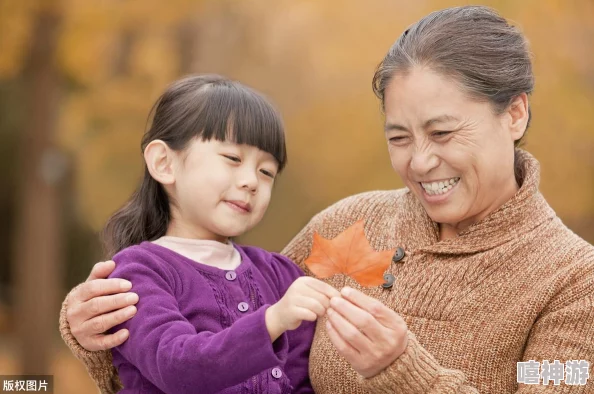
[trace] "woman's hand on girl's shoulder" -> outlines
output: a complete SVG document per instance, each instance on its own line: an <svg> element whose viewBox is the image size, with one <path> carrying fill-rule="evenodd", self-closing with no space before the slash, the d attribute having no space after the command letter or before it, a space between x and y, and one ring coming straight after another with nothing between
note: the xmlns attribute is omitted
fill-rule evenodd
<svg viewBox="0 0 594 394"><path fill-rule="evenodd" d="M107 330L130 319L136 312L135 304L139 301L136 293L126 292L131 289L132 284L127 280L115 278L106 279L115 268L115 262L109 261L95 264L87 280L72 290L68 296L66 310L66 317L69 324L71 333L81 346L90 351L106 350L122 344L128 337L128 330L122 329L112 334L104 334Z"/></svg>

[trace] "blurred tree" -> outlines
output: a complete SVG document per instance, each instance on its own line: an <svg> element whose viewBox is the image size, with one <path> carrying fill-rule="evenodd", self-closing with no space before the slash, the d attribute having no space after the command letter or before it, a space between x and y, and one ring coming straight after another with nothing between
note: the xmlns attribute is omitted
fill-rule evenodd
<svg viewBox="0 0 594 394"><path fill-rule="evenodd" d="M51 353L51 346L58 304L58 291L61 287L60 274L62 245L58 187L65 170L64 157L54 144L59 86L54 60L60 17L59 9L49 4L43 4L35 12L29 53L25 60L23 74L25 93L25 105L27 116L23 130L18 162L19 166L18 208L14 257L18 330L22 355L23 372L33 374L48 373Z"/></svg>

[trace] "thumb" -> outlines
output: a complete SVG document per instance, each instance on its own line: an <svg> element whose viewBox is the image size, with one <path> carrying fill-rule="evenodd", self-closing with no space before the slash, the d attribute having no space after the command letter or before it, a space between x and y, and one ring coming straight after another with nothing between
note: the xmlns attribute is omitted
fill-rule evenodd
<svg viewBox="0 0 594 394"><path fill-rule="evenodd" d="M105 262L100 262L94 265L89 276L86 281L97 279L106 279L111 272L115 269L115 262L110 260Z"/></svg>

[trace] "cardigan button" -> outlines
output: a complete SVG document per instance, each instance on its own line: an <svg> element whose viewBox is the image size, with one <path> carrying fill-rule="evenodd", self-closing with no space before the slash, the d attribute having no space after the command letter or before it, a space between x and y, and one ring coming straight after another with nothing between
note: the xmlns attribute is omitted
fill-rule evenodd
<svg viewBox="0 0 594 394"><path fill-rule="evenodd" d="M385 281L382 285L383 288L386 289L393 287L395 280L395 276L389 273L388 273L383 276L383 277Z"/></svg>
<svg viewBox="0 0 594 394"><path fill-rule="evenodd" d="M271 372L271 374L274 378L278 379L282 377L282 372L280 368L273 368Z"/></svg>
<svg viewBox="0 0 594 394"><path fill-rule="evenodd" d="M235 271L228 271L227 273L226 271L225 277L228 281L232 281L236 279L237 275Z"/></svg>
<svg viewBox="0 0 594 394"><path fill-rule="evenodd" d="M392 259L393 262L396 263L400 262L404 257L405 255L404 249L402 247L398 247Z"/></svg>
<svg viewBox="0 0 594 394"><path fill-rule="evenodd" d="M242 312L246 312L249 308L249 307L248 303L244 302L240 302L238 305L238 310Z"/></svg>

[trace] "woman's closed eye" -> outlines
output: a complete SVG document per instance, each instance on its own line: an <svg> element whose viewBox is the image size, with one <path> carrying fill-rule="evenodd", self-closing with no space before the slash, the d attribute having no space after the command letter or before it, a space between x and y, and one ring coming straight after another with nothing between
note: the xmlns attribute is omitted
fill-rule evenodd
<svg viewBox="0 0 594 394"><path fill-rule="evenodd" d="M437 138L444 137L452 133L452 131L448 131L438 130L440 131L436 131L432 132L432 135Z"/></svg>
<svg viewBox="0 0 594 394"><path fill-rule="evenodd" d="M389 138L389 142L392 143L398 144L406 142L408 139L408 137L406 136L394 136Z"/></svg>

